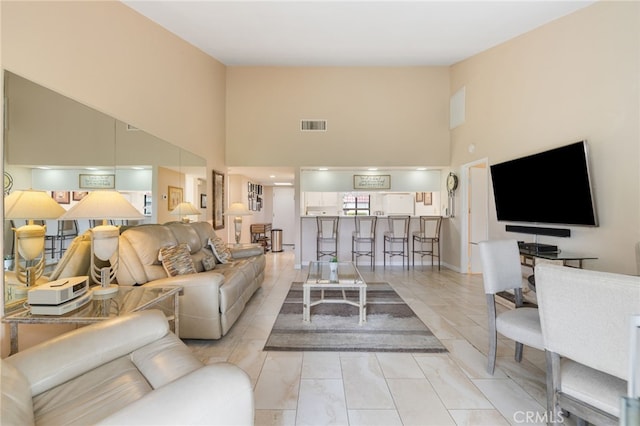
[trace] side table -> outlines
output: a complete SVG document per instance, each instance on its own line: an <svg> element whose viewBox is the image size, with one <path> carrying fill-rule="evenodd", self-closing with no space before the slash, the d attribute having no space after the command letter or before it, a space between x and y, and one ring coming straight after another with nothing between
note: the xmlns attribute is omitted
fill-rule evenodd
<svg viewBox="0 0 640 426"><path fill-rule="evenodd" d="M182 292L182 287L138 287L120 286L117 292L109 297L101 296L94 296L90 302L76 310L63 315L33 315L27 307L3 318L2 322L10 324L10 332L11 344L10 355L18 352L18 336L19 324L71 324L84 325L103 321L133 312L149 309L166 307L169 313L163 309L172 327L172 331L179 336L179 301L178 297Z"/></svg>

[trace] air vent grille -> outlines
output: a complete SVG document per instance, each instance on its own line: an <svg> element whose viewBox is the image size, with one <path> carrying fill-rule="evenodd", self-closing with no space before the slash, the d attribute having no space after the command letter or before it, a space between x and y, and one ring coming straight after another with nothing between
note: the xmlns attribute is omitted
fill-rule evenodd
<svg viewBox="0 0 640 426"><path fill-rule="evenodd" d="M139 131L139 129L129 124L126 125L126 130L129 131Z"/></svg>
<svg viewBox="0 0 640 426"><path fill-rule="evenodd" d="M301 121L300 130L304 132L316 132L320 131L322 132L327 131L327 120L317 120L303 119Z"/></svg>

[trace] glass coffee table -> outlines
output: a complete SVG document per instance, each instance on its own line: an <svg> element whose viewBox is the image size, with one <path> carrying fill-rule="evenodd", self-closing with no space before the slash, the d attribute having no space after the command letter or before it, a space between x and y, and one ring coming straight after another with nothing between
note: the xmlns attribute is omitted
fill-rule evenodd
<svg viewBox="0 0 640 426"><path fill-rule="evenodd" d="M31 313L28 305L19 311L4 317L1 322L10 324L11 347L10 354L18 352L18 324L89 324L111 319L129 313L149 309L161 309L167 317L175 334L179 336L179 302L178 297L182 291L182 287L144 287L120 286L117 293L109 296L93 296L89 302L73 311L60 315L36 315Z"/></svg>
<svg viewBox="0 0 640 426"><path fill-rule="evenodd" d="M311 261L309 265L308 275L303 285L303 321L307 322L311 321L310 314L311 307L324 303L339 303L348 304L359 308L359 324L362 325L366 320L366 293L367 285L353 262L331 262ZM342 298L338 299L333 299L325 298L325 290L341 290ZM347 299L345 290L358 290L359 295L358 302ZM311 300L311 290L321 290L320 299L313 302Z"/></svg>

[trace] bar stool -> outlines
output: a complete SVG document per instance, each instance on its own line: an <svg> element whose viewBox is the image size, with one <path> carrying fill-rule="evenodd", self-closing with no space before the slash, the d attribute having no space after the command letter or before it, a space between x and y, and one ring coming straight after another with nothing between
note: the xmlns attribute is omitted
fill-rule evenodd
<svg viewBox="0 0 640 426"><path fill-rule="evenodd" d="M355 257L355 263L357 267L357 259L362 256L366 256L370 257L371 265L372 269L375 269L375 235L377 220L377 216L355 216L355 230L352 234L352 260L353 262ZM365 245L365 247L360 246Z"/></svg>
<svg viewBox="0 0 640 426"><path fill-rule="evenodd" d="M78 225L76 220L58 220L58 229L56 238L60 246L60 252L60 258L66 250L65 241L73 239L78 236Z"/></svg>
<svg viewBox="0 0 640 426"><path fill-rule="evenodd" d="M391 260L395 256L402 256L403 266L406 257L407 262L407 268L409 268L409 263L408 259L409 253L409 233L410 215L390 215L388 218L388 231L384 231L383 254L383 263L386 268L386 257L388 254ZM401 244L401 249L394 249L394 244Z"/></svg>
<svg viewBox="0 0 640 426"><path fill-rule="evenodd" d="M441 263L440 260L440 240L439 238L442 220L442 216L420 216L420 231L413 231L413 243L412 260L414 268L415 266L415 254L419 254L422 263L424 256L431 256L431 260L432 268L434 265L434 257L438 257L438 269L440 270ZM427 248L424 244L428 244ZM418 249L416 246L419 244Z"/></svg>
<svg viewBox="0 0 640 426"><path fill-rule="evenodd" d="M339 216L317 216L317 260L324 256L335 257L337 258Z"/></svg>

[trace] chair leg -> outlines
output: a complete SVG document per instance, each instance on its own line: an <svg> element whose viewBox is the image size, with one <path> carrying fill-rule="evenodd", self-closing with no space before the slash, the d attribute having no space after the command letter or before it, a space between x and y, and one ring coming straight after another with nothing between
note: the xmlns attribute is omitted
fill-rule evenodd
<svg viewBox="0 0 640 426"><path fill-rule="evenodd" d="M489 331L489 345L488 362L487 372L492 375L494 374L496 360L497 344L497 333L494 328L493 332Z"/></svg>
<svg viewBox="0 0 640 426"><path fill-rule="evenodd" d="M517 362L521 362L523 353L523 344L519 342L516 342L515 359Z"/></svg>
<svg viewBox="0 0 640 426"><path fill-rule="evenodd" d="M493 375L495 369L497 346L496 312L494 294L486 294L486 297L488 309L488 317L489 321L488 328L489 343L488 364L487 370L489 374Z"/></svg>

